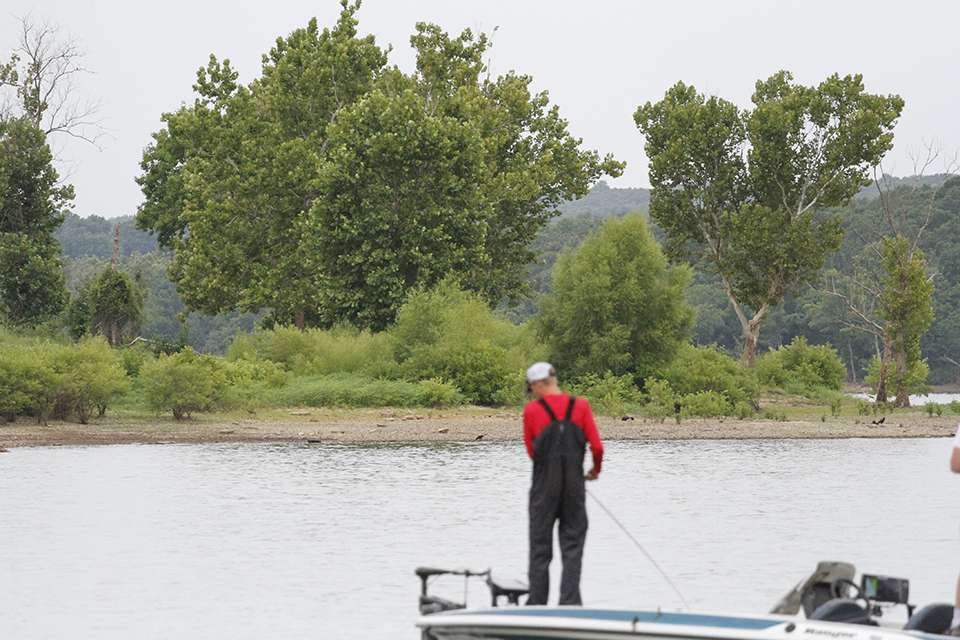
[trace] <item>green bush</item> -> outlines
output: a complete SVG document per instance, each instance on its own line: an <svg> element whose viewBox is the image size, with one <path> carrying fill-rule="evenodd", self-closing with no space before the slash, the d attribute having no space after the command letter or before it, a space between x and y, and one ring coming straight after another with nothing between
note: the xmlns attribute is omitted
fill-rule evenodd
<svg viewBox="0 0 960 640"><path fill-rule="evenodd" d="M51 348L48 361L56 380L56 412L59 417L74 415L85 425L96 410L98 416L103 416L110 403L129 389L129 382L119 356L102 337L84 338L75 345L56 345Z"/></svg>
<svg viewBox="0 0 960 640"><path fill-rule="evenodd" d="M0 344L0 418L10 422L18 416L31 415L43 423L52 411L56 395L56 376L37 347L20 344L15 347L11 343Z"/></svg>
<svg viewBox="0 0 960 640"><path fill-rule="evenodd" d="M790 344L764 354L757 360L756 371L759 381L767 387L782 389L790 393L806 396L814 394L821 389L840 391L846 374L846 369L835 349L829 345L810 346L804 337L798 335Z"/></svg>
<svg viewBox="0 0 960 640"><path fill-rule="evenodd" d="M621 416L628 412L630 406L640 404L643 399L642 394L633 381L631 375L616 376L609 372L601 376L594 374L588 374L578 379L568 387L570 392L587 398L596 412L605 415Z"/></svg>
<svg viewBox="0 0 960 640"><path fill-rule="evenodd" d="M463 403L463 397L453 385L437 380L425 380L414 382L399 380L377 379L354 374L333 374L328 375L297 378L271 392L268 401L275 406L350 407L436 407L457 405Z"/></svg>
<svg viewBox="0 0 960 640"><path fill-rule="evenodd" d="M949 403L949 408L951 413L956 414L960 414L960 401L954 400Z"/></svg>
<svg viewBox="0 0 960 640"><path fill-rule="evenodd" d="M724 394L714 391L699 391L699 392L682 395L678 400L681 406L681 417L714 417L735 415L735 407Z"/></svg>
<svg viewBox="0 0 960 640"><path fill-rule="evenodd" d="M19 415L29 415L44 423L51 417L66 419L73 417L85 424L94 414L102 416L110 404L129 388L129 382L119 357L102 338L87 338L75 344L62 344L36 338L0 335L0 416L9 421Z"/></svg>
<svg viewBox="0 0 960 640"><path fill-rule="evenodd" d="M906 381L906 386L908 394L926 394L931 390L926 382L929 372L929 367L926 360L917 360L908 373ZM864 382L876 389L879 381L880 367L880 360L877 356L870 360ZM889 361L886 366L887 374L887 393L891 400L895 390L895 363Z"/></svg>
<svg viewBox="0 0 960 640"><path fill-rule="evenodd" d="M543 358L543 350L539 348L529 327L515 325L497 316L479 296L462 290L452 281L444 281L433 289L414 293L400 309L396 325L389 332L402 371L408 379L442 379L455 385L470 403L486 405L509 404L521 401L523 392L522 373L531 362Z"/></svg>
<svg viewBox="0 0 960 640"><path fill-rule="evenodd" d="M138 343L121 349L120 354L123 366L128 376L135 377L139 374L140 370L145 362L154 357L154 351L144 343Z"/></svg>
<svg viewBox="0 0 960 640"><path fill-rule="evenodd" d="M690 334L694 313L683 294L692 274L688 267L670 265L642 217L635 214L605 222L600 230L583 241L575 252L562 254L553 269L553 291L543 299L537 328L545 343L550 344L550 358L559 371L573 377L611 372L616 376L630 374L637 382L655 374L670 362Z"/></svg>
<svg viewBox="0 0 960 640"><path fill-rule="evenodd" d="M844 402L843 396L838 394L838 396L833 398L830 402L830 409L832 417L839 417L842 413Z"/></svg>
<svg viewBox="0 0 960 640"><path fill-rule="evenodd" d="M740 404L755 406L759 392L759 386L753 373L736 360L715 347L698 347L690 345L683 345L668 367L663 370L661 377L666 380L677 394L686 395L709 391L721 394L733 405Z"/></svg>
<svg viewBox="0 0 960 640"><path fill-rule="evenodd" d="M662 421L671 416L675 416L677 397L666 380L651 378L646 381L644 397L646 401L645 412L648 416Z"/></svg>
<svg viewBox="0 0 960 640"><path fill-rule="evenodd" d="M377 334L348 327L339 327L327 330L317 329L301 330L291 326L280 326L269 330L261 330L251 334L241 334L235 337L228 350L228 359L232 361L245 360L265 360L273 362L298 375L316 375L334 373L361 373L373 376L396 377L398 368L392 352L392 342L385 333Z"/></svg>
<svg viewBox="0 0 960 640"><path fill-rule="evenodd" d="M190 417L194 412L205 411L215 408L223 395L227 377L224 364L216 358L195 353L192 349L187 348L177 353L160 356L155 360L146 362L141 370L140 379L145 398L151 408L157 411L171 411L175 419L179 420Z"/></svg>

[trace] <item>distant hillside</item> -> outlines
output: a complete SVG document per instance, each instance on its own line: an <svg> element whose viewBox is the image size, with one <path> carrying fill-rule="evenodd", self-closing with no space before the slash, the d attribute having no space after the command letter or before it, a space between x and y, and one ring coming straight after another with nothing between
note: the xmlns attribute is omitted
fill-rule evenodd
<svg viewBox="0 0 960 640"><path fill-rule="evenodd" d="M927 186L937 188L941 186L945 181L954 175L945 173L931 175L898 177L886 175L882 178L881 185L885 191L890 191L902 187L906 187ZM859 200L869 199L879 196L876 184L872 183L862 189L855 197Z"/></svg>
<svg viewBox="0 0 960 640"><path fill-rule="evenodd" d="M648 211L650 196L650 189L638 188L611 188L605 181L599 181L588 194L581 199L564 203L558 208L563 217L588 215L602 218L622 215L632 211Z"/></svg>
<svg viewBox="0 0 960 640"><path fill-rule="evenodd" d="M97 216L81 217L71 213L66 218L56 235L61 244L63 255L68 258L95 257L108 259L112 256L114 231L115 225L120 224L121 255L125 257L135 254L147 254L157 250L158 246L153 234L136 229L132 215L107 219Z"/></svg>

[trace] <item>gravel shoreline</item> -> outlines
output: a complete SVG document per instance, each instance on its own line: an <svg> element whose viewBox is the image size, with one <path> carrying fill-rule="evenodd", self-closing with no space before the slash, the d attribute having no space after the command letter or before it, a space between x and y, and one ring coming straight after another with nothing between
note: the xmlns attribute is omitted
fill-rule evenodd
<svg viewBox="0 0 960 640"><path fill-rule="evenodd" d="M74 445L275 442L306 442L317 444L420 443L431 442L520 441L522 433L519 412L473 410L416 412L400 410L353 410L335 411L302 409L258 417L213 416L181 422L166 418L136 419L112 418L86 425L58 422L43 426L24 420L0 426L0 448ZM871 438L951 437L956 429L955 419L945 417L931 418L919 415L893 414L881 426L845 418L782 421L724 419L685 420L680 426L671 421L662 423L638 417L630 420L600 417L598 423L602 436L606 441L628 440Z"/></svg>

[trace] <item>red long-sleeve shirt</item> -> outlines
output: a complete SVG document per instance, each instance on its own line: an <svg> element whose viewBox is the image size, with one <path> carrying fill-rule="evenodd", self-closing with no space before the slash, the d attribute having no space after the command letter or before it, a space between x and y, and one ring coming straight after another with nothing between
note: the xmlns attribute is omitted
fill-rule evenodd
<svg viewBox="0 0 960 640"><path fill-rule="evenodd" d="M589 401L585 398L577 397L571 421L583 430L586 439L589 443L593 460L593 467L596 472L600 472L603 455L603 444L593 416ZM533 441L552 420L539 401L531 401L524 407L524 438L528 455L533 459ZM545 400L557 417L562 420L566 413L570 400L568 395L546 395Z"/></svg>

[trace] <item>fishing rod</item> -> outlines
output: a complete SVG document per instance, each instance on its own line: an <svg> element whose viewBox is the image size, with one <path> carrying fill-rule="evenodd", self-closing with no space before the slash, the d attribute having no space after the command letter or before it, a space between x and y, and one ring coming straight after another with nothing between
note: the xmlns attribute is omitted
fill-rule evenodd
<svg viewBox="0 0 960 640"><path fill-rule="evenodd" d="M609 509L588 489L586 492L632 542L639 549L677 595L682 603L684 608L688 610L690 609L688 602L679 589L664 570L660 566L653 557Z"/></svg>

